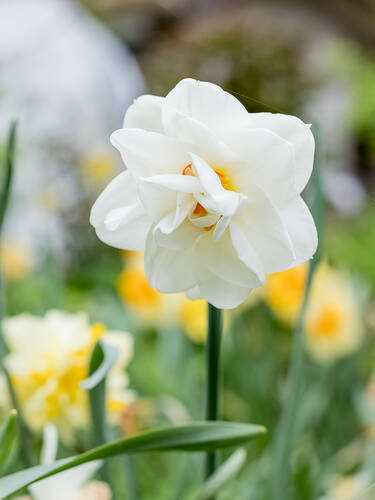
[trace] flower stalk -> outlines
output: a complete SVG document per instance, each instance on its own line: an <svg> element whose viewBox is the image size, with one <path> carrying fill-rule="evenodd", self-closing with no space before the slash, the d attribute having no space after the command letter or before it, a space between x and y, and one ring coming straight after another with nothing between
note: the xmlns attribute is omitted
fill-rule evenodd
<svg viewBox="0 0 375 500"><path fill-rule="evenodd" d="M220 353L222 330L222 311L208 303L208 325L206 347L207 386L206 387L206 420L214 421L219 419L220 391ZM205 477L208 478L215 471L217 463L217 454L210 452L206 454L205 473Z"/></svg>

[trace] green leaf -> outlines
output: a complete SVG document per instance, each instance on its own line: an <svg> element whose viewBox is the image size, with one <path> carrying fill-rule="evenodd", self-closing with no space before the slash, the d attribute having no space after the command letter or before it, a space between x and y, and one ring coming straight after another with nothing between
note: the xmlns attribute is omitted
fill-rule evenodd
<svg viewBox="0 0 375 500"><path fill-rule="evenodd" d="M223 463L209 478L202 486L197 495L195 500L209 500L219 493L222 488L236 476L242 467L246 459L247 454L245 448L240 448L231 455L228 460Z"/></svg>
<svg viewBox="0 0 375 500"><path fill-rule="evenodd" d="M0 195L0 233L2 228L10 193L10 189L11 185L13 170L13 163L15 147L16 139L16 130L17 126L15 121L10 127L7 141L5 157L5 171L2 185Z"/></svg>
<svg viewBox="0 0 375 500"><path fill-rule="evenodd" d="M17 411L12 409L5 422L3 424L0 429L0 468L2 468L4 464L7 460L12 448L16 438L17 434Z"/></svg>
<svg viewBox="0 0 375 500"><path fill-rule="evenodd" d="M115 365L118 359L118 351L116 347L106 344L105 342L99 341L96 345L93 351L90 362L89 373L89 377L80 383L80 385L83 389L90 390L94 388L103 381L108 373Z"/></svg>
<svg viewBox="0 0 375 500"><path fill-rule="evenodd" d="M118 349L103 342L99 341L95 346L92 353L89 366L89 377L79 384L83 388L89 390L90 409L92 425L93 446L98 446L103 444L107 441L106 430L107 432L106 421L106 376L111 369L116 363L118 359ZM110 476L107 462L105 462L101 471L101 478L110 484Z"/></svg>
<svg viewBox="0 0 375 500"><path fill-rule="evenodd" d="M52 464L36 466L10 475L0 479L0 498L3 499L7 496L37 481L62 471L94 460L106 458L126 453L156 452L177 451L203 451L220 449L241 444L260 434L265 433L265 427L248 424L224 422L197 422L184 426L165 427L142 433L131 437L118 440L98 447L76 456L60 460Z"/></svg>

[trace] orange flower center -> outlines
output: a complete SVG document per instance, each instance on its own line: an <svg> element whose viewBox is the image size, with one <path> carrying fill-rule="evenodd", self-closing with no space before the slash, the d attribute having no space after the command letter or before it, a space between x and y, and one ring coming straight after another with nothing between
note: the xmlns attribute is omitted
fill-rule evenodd
<svg viewBox="0 0 375 500"><path fill-rule="evenodd" d="M309 333L313 336L318 336L328 338L334 336L336 332L340 329L342 321L342 316L339 308L335 305L331 305L327 304L323 309L318 316L319 317L313 319L308 326Z"/></svg>

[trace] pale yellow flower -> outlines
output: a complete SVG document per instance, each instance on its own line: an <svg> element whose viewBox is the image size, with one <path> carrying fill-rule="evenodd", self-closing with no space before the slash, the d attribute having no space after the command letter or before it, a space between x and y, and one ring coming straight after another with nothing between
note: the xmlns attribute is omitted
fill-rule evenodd
<svg viewBox="0 0 375 500"><path fill-rule="evenodd" d="M360 345L363 335L363 328L358 300L355 294L349 276L345 273L331 268L325 263L321 263L315 273L305 319L306 348L313 359L319 362L329 363L354 351ZM292 326L295 324L303 300L308 272L308 264L304 264L284 272L268 276L264 290L264 297L274 313L279 319Z"/></svg>
<svg viewBox="0 0 375 500"><path fill-rule="evenodd" d="M325 264L321 264L317 270L313 281L310 300L307 309L305 321L306 347L312 358L321 363L330 363L355 351L361 344L363 337L363 328L360 307L351 282L347 274L331 268Z"/></svg>
<svg viewBox="0 0 375 500"><path fill-rule="evenodd" d="M89 361L93 347L99 338L119 349L119 360L107 377L107 406L110 419L116 423L129 402L135 398L128 388L128 378L124 370L132 358L133 352L132 336L126 332L107 332L106 327L100 324L90 325L85 313L74 314L51 310L43 317L38 317L28 314L24 314L4 319L2 324L5 339L10 350L4 361L9 372L25 418L31 428L40 431L49 421L55 424L64 440L71 440L74 430L87 426L89 421L88 398L87 392L78 385L87 377ZM9 403L5 396L6 392L2 391L0 398L0 405L5 409Z"/></svg>
<svg viewBox="0 0 375 500"><path fill-rule="evenodd" d="M180 325L185 334L192 340L197 343L204 343L207 335L207 303L204 299L192 300L188 299L181 293L180 301L177 306L178 312L178 318L180 322Z"/></svg>
<svg viewBox="0 0 375 500"><path fill-rule="evenodd" d="M4 273L6 280L18 280L28 274L32 267L33 263L33 256L30 247L18 241L11 239L5 239L0 245L0 266Z"/></svg>
<svg viewBox="0 0 375 500"><path fill-rule="evenodd" d="M114 176L118 172L116 156L108 152L97 152L94 154L88 155L84 157L81 163L81 170L84 181L98 188L100 188Z"/></svg>
<svg viewBox="0 0 375 500"><path fill-rule="evenodd" d="M359 474L350 476L342 477L336 480L333 486L329 490L327 495L320 500L354 500L358 494L359 495L364 492L369 485L369 481L366 475Z"/></svg>

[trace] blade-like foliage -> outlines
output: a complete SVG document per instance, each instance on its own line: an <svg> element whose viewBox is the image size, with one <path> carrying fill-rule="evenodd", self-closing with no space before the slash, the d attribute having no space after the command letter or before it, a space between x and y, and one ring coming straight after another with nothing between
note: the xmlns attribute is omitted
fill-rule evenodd
<svg viewBox="0 0 375 500"><path fill-rule="evenodd" d="M136 453L152 451L203 451L220 449L241 444L260 434L265 433L265 427L248 424L224 422L197 422L184 426L166 427L142 433L135 436L118 440L98 447L76 456L60 460L52 464L36 466L10 475L0 479L0 498L4 499L9 495L39 480L65 470L94 460L106 458L126 453Z"/></svg>
<svg viewBox="0 0 375 500"><path fill-rule="evenodd" d="M15 147L16 139L16 121L10 127L7 142L5 156L5 172L1 172L1 176L2 182L0 193L0 233L2 228L10 193L10 190L13 172L13 163Z"/></svg>
<svg viewBox="0 0 375 500"><path fill-rule="evenodd" d="M221 489L237 475L245 462L247 454L245 448L240 448L233 453L215 472L214 474L210 476L202 486L197 495L195 500L209 500L219 493Z"/></svg>
<svg viewBox="0 0 375 500"><path fill-rule="evenodd" d="M89 390L93 389L104 380L106 376L116 363L118 359L118 350L113 346L106 344L105 342L99 341L96 345L93 351L90 362L89 373L89 377L80 383L80 386L84 389Z"/></svg>
<svg viewBox="0 0 375 500"><path fill-rule="evenodd" d="M1 469L8 458L16 438L18 425L17 424L17 411L12 409L5 422L2 425L0 429L0 467Z"/></svg>

